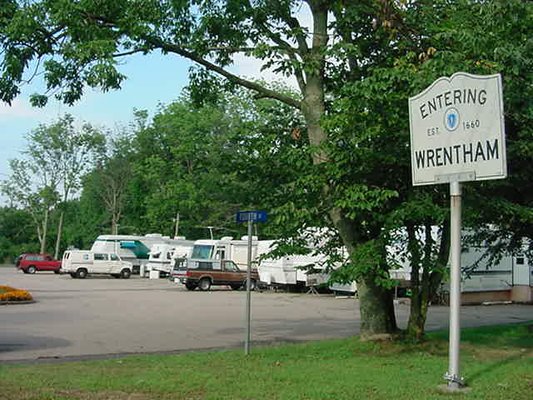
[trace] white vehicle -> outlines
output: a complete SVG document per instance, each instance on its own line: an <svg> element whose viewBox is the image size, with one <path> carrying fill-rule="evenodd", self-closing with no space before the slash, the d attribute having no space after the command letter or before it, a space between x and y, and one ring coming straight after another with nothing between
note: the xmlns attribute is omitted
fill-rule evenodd
<svg viewBox="0 0 533 400"><path fill-rule="evenodd" d="M133 267L131 262L124 261L115 253L109 252L95 252L83 250L71 250L65 252L62 259L61 272L70 274L72 278L85 278L90 274L107 274L119 278L128 279L131 275Z"/></svg>
<svg viewBox="0 0 533 400"><path fill-rule="evenodd" d="M258 270L260 281L271 286L289 286L308 287L312 290L313 287L327 283L331 274L326 272L327 266L327 255L316 251L318 246L324 245L327 239L333 232L326 229L309 228L301 233L301 237L306 240L308 249L310 250L310 254L294 254L275 259L269 258L261 260ZM338 249L344 254L344 249Z"/></svg>
<svg viewBox="0 0 533 400"><path fill-rule="evenodd" d="M189 258L191 255L194 242L182 240L184 242L178 245L166 244L157 244L153 246L149 253L149 259L146 267L148 271L158 271L163 274L166 275L170 274L171 269L174 263L174 260L178 258Z"/></svg>
<svg viewBox="0 0 533 400"><path fill-rule="evenodd" d="M478 246L468 246L463 243L461 255L461 290L463 303L477 303L485 301L497 301L508 300L530 302L533 298L533 282L528 279L533 273L533 269L528 264L527 258L523 255L516 256L504 254L492 266L488 262L486 256L489 249L484 243ZM406 232L404 228L395 232L401 240L387 248L390 261L398 265L399 269L391 271L391 277L401 282L410 283L411 275L411 266L407 257L402 256L402 252L406 251ZM431 233L433 239L438 244L440 240L440 231L434 226ZM420 242L424 242L425 233L422 229L417 232ZM444 280L442 289L449 292L449 283ZM473 233L465 229L462 233L464 239Z"/></svg>
<svg viewBox="0 0 533 400"><path fill-rule="evenodd" d="M247 269L248 245L248 236L243 236L240 240L236 240L231 237L223 237L219 240L198 240L194 242L191 259L215 259L220 260L222 259L234 261L240 269ZM275 242L271 240L260 241L256 236L252 236L252 262L256 263L260 255L268 252L270 247Z"/></svg>
<svg viewBox="0 0 533 400"><path fill-rule="evenodd" d="M325 257L322 255L291 255L276 259L266 259L261 261L258 270L260 281L268 285L277 286L314 286L328 282L329 275L324 270Z"/></svg>
<svg viewBox="0 0 533 400"><path fill-rule="evenodd" d="M153 234L147 234L143 236L125 235L99 235L90 249L94 252L113 252L120 256L124 260L133 263L133 273L139 273L141 265L147 265L149 258L151 249L158 244L164 244L178 246L187 245L192 246L194 242L185 240L183 237L172 238L155 233Z"/></svg>

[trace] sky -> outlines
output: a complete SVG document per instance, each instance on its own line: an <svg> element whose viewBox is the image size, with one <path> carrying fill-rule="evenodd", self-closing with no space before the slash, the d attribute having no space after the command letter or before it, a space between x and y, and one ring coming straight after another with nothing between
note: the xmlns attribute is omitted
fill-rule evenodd
<svg viewBox="0 0 533 400"><path fill-rule="evenodd" d="M36 82L23 88L23 93L12 102L11 106L0 102L0 179L5 179L9 173L8 159L21 157L20 152L26 148L26 135L40 124L48 124L66 113L72 114L78 122L89 122L94 125L109 128L126 125L132 120L134 108L148 110L152 116L160 103L166 104L178 98L188 81L188 71L191 66L190 62L177 56L168 55L164 56L158 53L145 56L140 55L129 57L119 69L128 77L123 84L121 90L105 92L93 90L87 91L81 100L71 108L51 98L46 108L33 108L29 102L29 96L43 87L42 82Z"/></svg>

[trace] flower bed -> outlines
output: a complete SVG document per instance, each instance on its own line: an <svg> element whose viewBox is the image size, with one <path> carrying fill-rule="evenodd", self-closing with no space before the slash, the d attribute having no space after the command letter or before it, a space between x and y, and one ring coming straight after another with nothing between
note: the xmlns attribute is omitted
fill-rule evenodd
<svg viewBox="0 0 533 400"><path fill-rule="evenodd" d="M33 299L30 293L26 290L18 289L7 286L0 286L0 303L13 302L32 301Z"/></svg>

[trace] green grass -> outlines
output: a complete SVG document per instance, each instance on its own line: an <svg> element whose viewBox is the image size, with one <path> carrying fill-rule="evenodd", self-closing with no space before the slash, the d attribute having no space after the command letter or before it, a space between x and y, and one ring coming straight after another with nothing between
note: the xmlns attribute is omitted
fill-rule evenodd
<svg viewBox="0 0 533 400"><path fill-rule="evenodd" d="M448 358L448 345L446 333L437 332L429 335L427 342L420 345L404 343L366 343L354 338L275 347L252 348L252 354L247 357L239 350L171 355L134 356L113 360L24 365L5 365L0 367L0 399L100 399L104 400L185 399L333 399L385 399L389 400L414 399L514 399L531 399L533 391L533 320L532 323L462 330L461 367L471 391L453 395L441 393L437 387L444 383L442 377L447 368Z"/></svg>

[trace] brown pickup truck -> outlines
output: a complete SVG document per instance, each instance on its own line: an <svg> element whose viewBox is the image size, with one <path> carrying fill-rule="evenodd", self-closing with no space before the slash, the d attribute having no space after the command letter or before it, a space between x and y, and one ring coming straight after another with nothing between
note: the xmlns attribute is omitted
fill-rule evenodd
<svg viewBox="0 0 533 400"><path fill-rule="evenodd" d="M207 291L214 285L229 285L234 291L246 285L247 274L247 270L241 270L233 261L229 260L199 259L177 259L171 275L175 281L181 282L189 291L198 288L203 291ZM255 290L259 279L257 270L252 269L251 274L250 289Z"/></svg>

